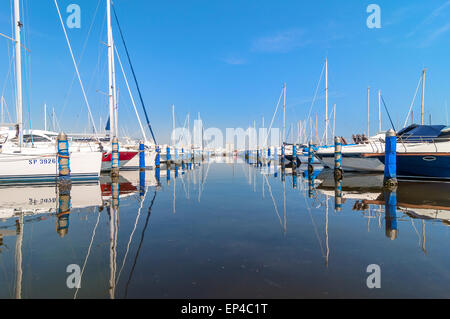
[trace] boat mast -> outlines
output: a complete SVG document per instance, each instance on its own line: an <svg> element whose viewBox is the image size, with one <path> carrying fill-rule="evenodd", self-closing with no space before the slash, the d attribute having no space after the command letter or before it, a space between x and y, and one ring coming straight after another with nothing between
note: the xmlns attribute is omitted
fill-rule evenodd
<svg viewBox="0 0 450 319"><path fill-rule="evenodd" d="M52 119L53 131L56 131L56 123L55 114L55 110L53 106L52 111Z"/></svg>
<svg viewBox="0 0 450 319"><path fill-rule="evenodd" d="M328 143L328 66L327 59L326 57L325 64L325 145L329 144Z"/></svg>
<svg viewBox="0 0 450 319"><path fill-rule="evenodd" d="M320 141L319 142L318 131L318 116L316 113L316 120L315 129L316 141L317 145L318 145Z"/></svg>
<svg viewBox="0 0 450 319"><path fill-rule="evenodd" d="M173 103L172 106L172 120L173 128L171 136L172 142L172 146L176 145L175 144L175 134L174 136L175 132L175 107Z"/></svg>
<svg viewBox="0 0 450 319"><path fill-rule="evenodd" d="M16 108L17 122L19 134L18 139L19 146L21 147L23 140L23 112L22 83L22 76L21 53L21 38L20 33L23 25L20 19L20 7L19 0L14 0L15 27L15 44L16 66L16 87L17 91L16 94Z"/></svg>
<svg viewBox="0 0 450 319"><path fill-rule="evenodd" d="M283 94L284 99L283 104L283 123L282 142L284 145L285 139L285 122L286 104L286 83L284 83Z"/></svg>
<svg viewBox="0 0 450 319"><path fill-rule="evenodd" d="M423 69L422 78L422 95L421 112L421 125L424 125L424 103L425 85L425 75L426 69Z"/></svg>
<svg viewBox="0 0 450 319"><path fill-rule="evenodd" d="M116 125L117 123L115 117L115 90L114 69L113 41L111 23L111 0L106 0L107 4L107 22L108 54L108 85L109 83L108 90L109 103L110 119L110 142L117 134L117 129Z"/></svg>
<svg viewBox="0 0 450 319"><path fill-rule="evenodd" d="M264 124L265 126L264 120L264 116L262 116L262 130L260 131L264 132ZM265 142L263 139L261 142L261 145L260 145L262 149L264 149L265 143ZM257 135L259 139L259 134L257 134ZM264 133L263 134L264 136Z"/></svg>
<svg viewBox="0 0 450 319"><path fill-rule="evenodd" d="M5 97L1 96L1 101L0 99L1 107L1 120L0 124L4 124L4 98Z"/></svg>
<svg viewBox="0 0 450 319"><path fill-rule="evenodd" d="M367 137L371 136L370 135L370 85L367 90Z"/></svg>
<svg viewBox="0 0 450 319"><path fill-rule="evenodd" d="M336 111L336 104L334 104L333 117L333 136L335 136L335 127Z"/></svg>
<svg viewBox="0 0 450 319"><path fill-rule="evenodd" d="M192 147L192 139L190 129L190 113L188 113L187 115L187 119L188 135L188 139L189 137L188 141L189 145L188 146L190 150Z"/></svg>
<svg viewBox="0 0 450 319"><path fill-rule="evenodd" d="M381 90L379 90L378 93L378 111L379 127L379 132L381 132Z"/></svg>

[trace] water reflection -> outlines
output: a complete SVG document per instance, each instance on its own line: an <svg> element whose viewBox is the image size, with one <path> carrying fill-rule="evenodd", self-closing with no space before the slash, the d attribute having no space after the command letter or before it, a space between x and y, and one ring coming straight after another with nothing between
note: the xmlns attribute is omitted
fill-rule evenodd
<svg viewBox="0 0 450 319"><path fill-rule="evenodd" d="M445 288L450 281L446 270L450 263L446 253L447 227L450 223L450 184L401 182L396 190L390 192L382 189L383 176L345 173L343 180L335 180L331 171L283 162L222 156L148 171L123 171L115 179L106 174L95 184L72 184L70 188L61 188L57 185L0 187L0 269L0 298L124 298L147 297L157 298L236 297L359 297L374 295L363 285L365 265L377 262L392 270L386 274L386 282L395 281L395 287L386 287L381 296L403 297L416 294L410 289L401 290L413 279L429 289L430 296L448 296ZM65 268L72 263L80 266L81 288L69 289L66 284L68 274ZM435 270L439 277L418 277L410 268L414 266ZM398 268L402 269L402 281L398 282ZM347 283L345 289L337 283L344 279ZM417 256L428 256L428 261Z"/></svg>
<svg viewBox="0 0 450 319"><path fill-rule="evenodd" d="M330 171L325 171L318 175L323 180L317 189L327 196L336 196L336 209L341 208L341 202L354 199L352 210L359 211L368 219L368 232L371 218L378 219L381 226L381 215L385 214L385 236L392 240L398 239L399 233L398 221L409 221L414 230L419 235L421 249L426 253L426 232L425 221L437 221L445 225L450 225L450 199L448 195L450 188L450 183L400 181L397 189L390 191L382 188L383 180L383 175L371 174L347 174L341 182L336 182L332 179ZM420 219L421 229L421 236L415 224L416 219ZM331 187L335 183L334 191Z"/></svg>

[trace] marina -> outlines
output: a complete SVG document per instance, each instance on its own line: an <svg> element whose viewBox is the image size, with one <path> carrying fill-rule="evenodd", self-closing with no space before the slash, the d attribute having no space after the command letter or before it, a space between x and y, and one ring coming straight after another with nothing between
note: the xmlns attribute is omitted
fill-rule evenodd
<svg viewBox="0 0 450 319"><path fill-rule="evenodd" d="M180 26L176 20L176 32L167 25L170 14L186 18L176 10L159 3L150 20L139 5L109 0L102 0L68 5L60 0L52 0L40 7L28 0L11 0L0 6L1 21L0 74L4 79L0 99L0 299L259 299L450 298L450 256L448 249L450 218L450 141L444 67L425 54L429 67L405 54L392 58L386 67L377 60L376 72L367 67L367 60L353 57L335 40L350 41L355 48L365 41L358 31L359 42L333 35L322 43L316 33L313 43L321 49L308 54L307 31L295 27L262 36L263 23L253 31L247 54L223 56L212 49L218 36L205 35L216 19L208 15L206 29L201 15ZM217 306L189 305L180 313L213 313ZM450 1L434 10L419 26L425 26L449 7ZM419 48L426 51L446 28L440 28ZM380 28L367 19L364 33ZM324 42L334 43L341 51L335 50L321 48ZM192 20L202 26L205 38L190 24ZM399 62L407 57L412 60L403 69ZM229 25L217 34L235 32ZM414 37L419 28L402 38ZM368 5L368 9L379 10L379 5ZM389 39L377 38L380 46Z"/></svg>

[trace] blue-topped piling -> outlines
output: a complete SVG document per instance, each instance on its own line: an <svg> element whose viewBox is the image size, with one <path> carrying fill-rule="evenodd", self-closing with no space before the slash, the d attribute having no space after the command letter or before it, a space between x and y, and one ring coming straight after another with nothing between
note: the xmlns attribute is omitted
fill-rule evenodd
<svg viewBox="0 0 450 319"><path fill-rule="evenodd" d="M335 145L334 160L335 158L334 177L337 181L343 178L342 153L342 142L340 137L335 137L334 139Z"/></svg>
<svg viewBox="0 0 450 319"><path fill-rule="evenodd" d="M139 166L140 170L145 170L145 148L143 143L141 141L139 144Z"/></svg>
<svg viewBox="0 0 450 319"><path fill-rule="evenodd" d="M156 154L157 152L156 156L155 163L155 168L160 168L160 151L159 147L156 147Z"/></svg>
<svg viewBox="0 0 450 319"><path fill-rule="evenodd" d="M68 139L65 133L61 132L57 137L57 141L58 155L57 153L58 161L58 177L60 183L70 183L70 161L69 146Z"/></svg>
<svg viewBox="0 0 450 319"><path fill-rule="evenodd" d="M294 143L292 151L293 155L292 153L293 159L293 163L296 168L297 164L297 148L295 144Z"/></svg>
<svg viewBox="0 0 450 319"><path fill-rule="evenodd" d="M170 148L170 147L167 147L166 150L166 162L168 165L171 159Z"/></svg>
<svg viewBox="0 0 450 319"><path fill-rule="evenodd" d="M114 137L112 141L112 152L111 171L111 176L118 176L119 172L119 142L117 137Z"/></svg>
<svg viewBox="0 0 450 319"><path fill-rule="evenodd" d="M397 137L395 131L390 129L386 132L385 143L385 156L384 183L384 187L391 190L396 188L398 184L396 170L397 172L396 163L396 151Z"/></svg>
<svg viewBox="0 0 450 319"><path fill-rule="evenodd" d="M313 168L314 160L313 149L314 145L313 145L312 141L310 141L308 147L308 174L311 175L314 171L314 166Z"/></svg>

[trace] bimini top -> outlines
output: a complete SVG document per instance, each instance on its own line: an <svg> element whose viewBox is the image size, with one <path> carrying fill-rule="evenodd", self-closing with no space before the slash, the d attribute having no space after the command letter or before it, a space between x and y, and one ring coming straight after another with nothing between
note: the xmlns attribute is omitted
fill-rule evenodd
<svg viewBox="0 0 450 319"><path fill-rule="evenodd" d="M398 138L406 142L421 142L432 141L436 138L441 136L442 130L447 127L444 125L424 125L412 124L409 126L404 128L397 133ZM450 130L448 133L450 137Z"/></svg>

